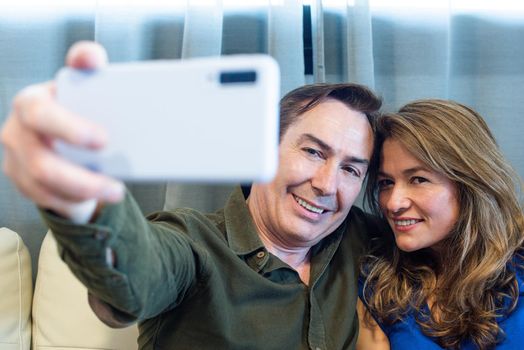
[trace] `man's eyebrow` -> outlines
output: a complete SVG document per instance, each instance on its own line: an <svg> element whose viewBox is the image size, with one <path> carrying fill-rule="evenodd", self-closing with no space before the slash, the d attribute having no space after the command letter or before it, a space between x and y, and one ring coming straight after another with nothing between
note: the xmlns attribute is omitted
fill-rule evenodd
<svg viewBox="0 0 524 350"><path fill-rule="evenodd" d="M301 135L299 139L299 143L306 141L310 141L315 143L325 152L330 154L334 153L334 151L332 147L327 144L327 143L315 136L309 133L306 133ZM344 159L345 162L350 163L354 163L366 165L366 166L369 165L369 160L365 158L361 158L353 156L349 156Z"/></svg>
<svg viewBox="0 0 524 350"><path fill-rule="evenodd" d="M299 143L301 143L305 141L310 141L317 144L323 151L331 153L333 152L333 148L323 141L315 136L311 134L307 133L301 135L299 139Z"/></svg>

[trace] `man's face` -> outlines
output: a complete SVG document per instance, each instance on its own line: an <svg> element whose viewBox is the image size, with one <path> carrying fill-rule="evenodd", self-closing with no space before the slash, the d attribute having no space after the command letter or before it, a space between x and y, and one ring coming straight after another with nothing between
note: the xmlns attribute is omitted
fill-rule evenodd
<svg viewBox="0 0 524 350"><path fill-rule="evenodd" d="M249 200L249 206L259 230L270 239L283 247L305 247L312 246L335 230L342 222L347 215L361 188L372 152L373 142L372 130L364 114L352 110L338 100L328 99L299 117L297 121L289 127L283 136L279 148L279 168L276 176L272 182L267 184L254 184Z"/></svg>

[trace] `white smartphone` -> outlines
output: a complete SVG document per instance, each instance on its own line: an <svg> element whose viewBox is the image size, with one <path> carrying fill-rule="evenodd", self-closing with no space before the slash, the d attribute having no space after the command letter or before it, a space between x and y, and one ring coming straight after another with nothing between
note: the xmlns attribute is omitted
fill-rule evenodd
<svg viewBox="0 0 524 350"><path fill-rule="evenodd" d="M168 180L191 182L269 182L276 172L278 161L279 86L280 82L278 65L271 57L264 55L238 55L195 59L114 64L97 71L80 71L69 68L61 69L57 75L57 100L69 109L104 126L109 133L109 145L100 151L91 151L74 147L64 143L57 143L56 150L68 159L91 169L125 180L141 180L145 181Z"/></svg>

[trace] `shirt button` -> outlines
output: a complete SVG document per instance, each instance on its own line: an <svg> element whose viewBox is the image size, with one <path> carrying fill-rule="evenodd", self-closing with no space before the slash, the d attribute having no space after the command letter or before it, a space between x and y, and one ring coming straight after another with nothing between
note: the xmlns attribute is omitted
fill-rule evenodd
<svg viewBox="0 0 524 350"><path fill-rule="evenodd" d="M101 231L96 231L93 236L95 240L102 240L106 239L108 235L107 232Z"/></svg>
<svg viewBox="0 0 524 350"><path fill-rule="evenodd" d="M260 259L264 257L265 256L265 252L263 251L259 251L256 255L256 257Z"/></svg>
<svg viewBox="0 0 524 350"><path fill-rule="evenodd" d="M111 267L115 267L116 254L114 252L110 247L106 247L105 252L105 261L107 266Z"/></svg>

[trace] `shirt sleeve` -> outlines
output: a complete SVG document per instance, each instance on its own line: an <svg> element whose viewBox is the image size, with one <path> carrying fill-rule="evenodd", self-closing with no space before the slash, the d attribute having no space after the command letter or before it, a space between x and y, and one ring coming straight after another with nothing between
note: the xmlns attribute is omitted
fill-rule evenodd
<svg viewBox="0 0 524 350"><path fill-rule="evenodd" d="M42 216L56 238L61 256L75 275L87 288L89 292L90 304L101 320L111 326L124 326L135 321L153 317L177 305L196 282L205 253L192 242L186 231L186 218L182 215L170 215L170 222L150 222L144 217L135 201L128 193L124 201L118 204L104 207L95 222L84 225L77 225L52 213L42 211Z"/></svg>

